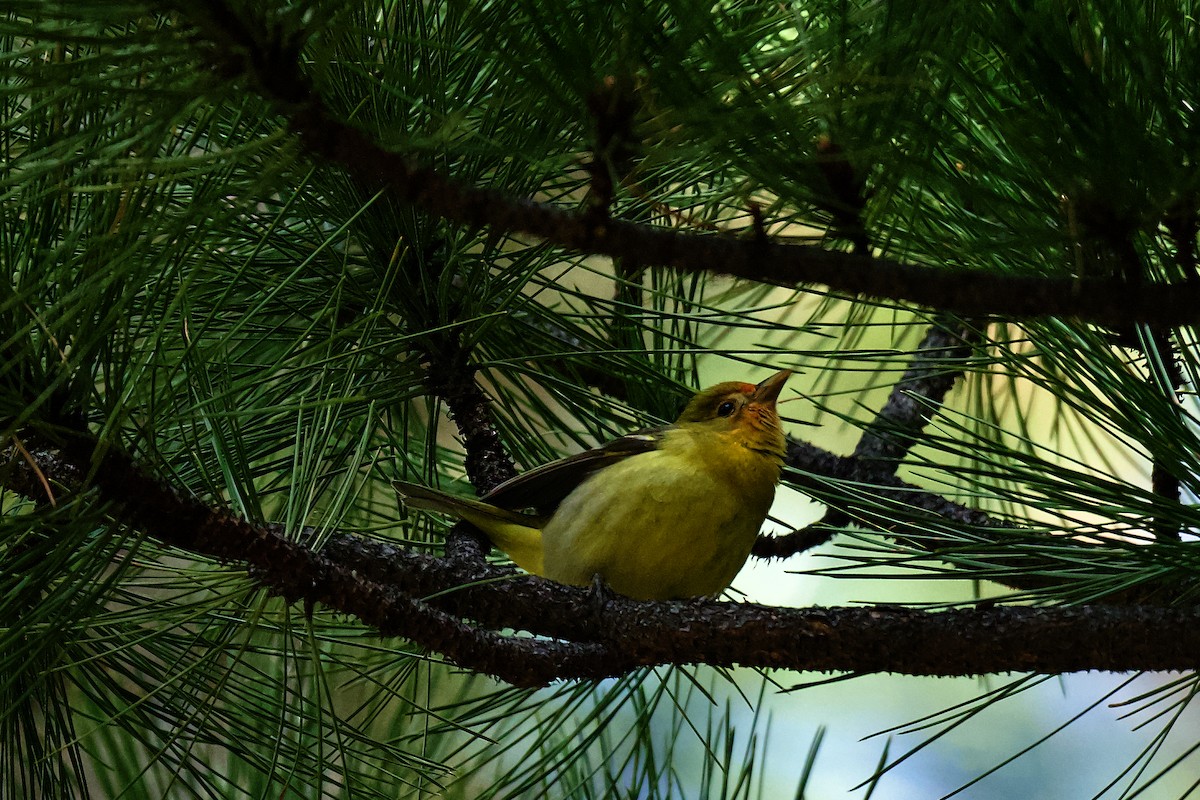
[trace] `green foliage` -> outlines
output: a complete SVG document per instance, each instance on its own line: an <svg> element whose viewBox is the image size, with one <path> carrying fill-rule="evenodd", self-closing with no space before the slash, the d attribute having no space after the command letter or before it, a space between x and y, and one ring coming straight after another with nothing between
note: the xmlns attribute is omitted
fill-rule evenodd
<svg viewBox="0 0 1200 800"><path fill-rule="evenodd" d="M209 36L216 18L208 4L20 2L0 11L0 264L0 437L84 428L174 486L315 545L333 529L386 537L437 552L444 532L399 512L390 479L462 480L461 454L427 372L470 362L492 400L497 430L524 467L675 414L688 389L715 377L793 366L808 380L808 403L786 406L795 435L829 446L870 423L930 321L914 309L767 290L633 264L610 266L518 237L452 224L308 154L265 87L236 73ZM597 159L617 178L613 215L696 229L750 230L753 203L778 237L852 247L846 214L857 210L875 248L908 260L994 273L1194 279L1177 222L1198 210L1195 13L1192 3L738 2L323 2L233 5L247 25L299 43L302 69L330 110L384 145L469 183L577 209L592 202L587 164L597 139L596 98L625 93L636 109ZM765 720L740 729L723 702L751 679L682 668L530 693L499 686L319 608L309 613L263 594L239 568L191 558L144 537L93 495L51 487L52 502L0 494L0 795L60 797L527 797L753 797L761 792ZM898 541L850 524L825 575L882 578L915 570L950 581L998 580L1025 584L1007 599L1048 604L1089 602L1152 585L1157 602L1194 602L1200 567L1188 541L1151 541L1156 528L1195 530L1199 442L1191 391L1200 368L1192 332L1102 331L1074 321L984 325L959 387L935 415L901 474L921 486L1025 527L1007 536L954 524L849 483L831 483L816 499L838 508L847 499L916 532ZM1191 676L1145 699L1164 733L1115 778L1110 796L1132 796L1177 764L1156 755L1196 688ZM833 188L819 142L834 143L867 190L858 210ZM1023 688L1020 682L937 719L947 731ZM1180 480L1187 504L1150 491L1151 463Z"/></svg>

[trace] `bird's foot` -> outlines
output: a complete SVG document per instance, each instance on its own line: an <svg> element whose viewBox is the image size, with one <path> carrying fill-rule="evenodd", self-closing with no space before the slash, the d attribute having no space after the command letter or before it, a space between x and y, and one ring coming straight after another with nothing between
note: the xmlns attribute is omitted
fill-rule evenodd
<svg viewBox="0 0 1200 800"><path fill-rule="evenodd" d="M588 603L594 612L598 613L603 612L608 604L618 596L607 583L601 574L597 573L593 576L588 592Z"/></svg>

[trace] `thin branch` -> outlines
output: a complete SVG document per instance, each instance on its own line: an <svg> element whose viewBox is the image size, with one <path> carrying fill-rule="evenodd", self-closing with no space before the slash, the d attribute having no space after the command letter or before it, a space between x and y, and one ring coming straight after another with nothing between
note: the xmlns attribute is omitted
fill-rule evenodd
<svg viewBox="0 0 1200 800"><path fill-rule="evenodd" d="M1159 393L1171 404L1178 423L1185 425L1180 407L1180 391L1185 387L1185 379L1179 361L1179 355L1168 330L1159 329L1147 330L1131 326L1112 333L1112 340L1115 345L1137 352L1145 361L1147 387ZM1151 491L1166 502L1176 504L1181 503L1182 491L1181 468L1177 459L1157 451L1153 441L1144 441L1143 445L1151 452ZM1147 520L1147 526L1159 541L1169 542L1182 540L1179 523L1162 516Z"/></svg>
<svg viewBox="0 0 1200 800"><path fill-rule="evenodd" d="M686 271L722 274L789 288L820 283L838 293L920 304L965 315L1044 316L1074 317L1114 327L1138 322L1165 327L1200 322L1200 283L1154 283L1110 277L1006 275L981 270L924 266L861 254L830 251L811 246L756 241L727 234L696 233L607 218L512 196L502 191L469 185L398 153L390 152L362 131L336 119L310 85L298 62L299 46L265 30L253 30L220 0L177 5L178 11L195 24L216 51L208 53L227 73L249 75L257 91L279 106L310 153L343 166L368 184L388 186L398 197L442 218L470 226L487 226L497 232L522 233L568 249Z"/></svg>
<svg viewBox="0 0 1200 800"><path fill-rule="evenodd" d="M943 402L946 395L962 375L961 365L971 355L970 327L947 315L940 315L918 347L900 381L895 384L884 406L861 436L853 454L858 459L886 463L893 472L919 439L926 426Z"/></svg>
<svg viewBox="0 0 1200 800"><path fill-rule="evenodd" d="M433 393L445 402L451 419L457 426L463 441L467 476L479 495L484 494L515 475L516 469L504 446L496 427L487 396L475 380L475 372L468 362L468 353L455 343L450 355L442 357L432 356L426 370L426 384ZM448 532L445 550L448 557L482 561L492 545L483 534L472 526L460 523Z"/></svg>
<svg viewBox="0 0 1200 800"><path fill-rule="evenodd" d="M1181 417L1179 392L1184 388L1184 376L1179 363L1179 356L1169 333L1163 329L1150 332L1146 342L1149 346L1145 351L1149 383L1159 385L1164 395L1171 403L1177 417ZM1182 481L1178 474L1179 466L1177 460L1167 459L1156 453L1153 459L1151 474L1151 490L1158 496L1171 503L1180 504L1182 495ZM1157 540L1166 542L1179 541L1183 538L1178 524L1167 519L1157 518L1151 521L1151 528ZM1155 380L1156 362L1162 366L1162 381Z"/></svg>
<svg viewBox="0 0 1200 800"><path fill-rule="evenodd" d="M616 197L616 184L624 182L632 167L635 139L632 130L635 115L641 107L634 90L633 78L625 73L607 76L587 97L587 106L593 125L594 138L591 157L586 166L590 176L590 191L585 203L592 218L600 223L609 218L612 205Z"/></svg>
<svg viewBox="0 0 1200 800"><path fill-rule="evenodd" d="M759 535L752 548L751 555L760 559L784 559L803 553L827 543L842 529L853 522L852 518L840 509L829 508L819 521L780 535Z"/></svg>
<svg viewBox="0 0 1200 800"><path fill-rule="evenodd" d="M1078 561L1064 555L1067 561L1008 551L1014 536L1054 536L1043 529L1036 531L963 505L897 477L887 465L834 454L808 443L789 440L785 462L792 470L789 482L830 508L821 521L783 536L759 536L751 554L761 558L786 558L826 542L841 528L852 524L884 533L897 541L952 564L970 555L972 579L980 577L1024 592L1066 586L1072 578L1063 575L1064 567L1078 567ZM1126 606L1169 603L1179 596L1180 586L1168 573L1105 595L1097 603ZM935 532L948 529L970 533L972 541L956 536L938 536ZM860 487L854 492L837 490L836 485ZM903 515L889 512L889 507L905 509ZM914 510L928 513L927 520L913 514Z"/></svg>
<svg viewBox="0 0 1200 800"><path fill-rule="evenodd" d="M969 357L972 326L944 316L928 331L904 375L894 387L882 410L865 430L852 456L842 458L805 443L790 441L786 463L798 471L792 481L829 505L826 514L816 523L782 536L759 537L751 553L759 558L785 558L828 542L841 528L854 524L882 531L898 542L954 564L951 554L960 558L978 545L959 539L932 535L933 530L948 523L961 530L969 530L984 548L1004 543L1026 529L969 508L897 478L895 471L962 373L952 365ZM972 577L982 577L1021 591L1045 589L1063 585L1061 562L1036 556L972 554ZM1130 605L1171 593L1168 581L1153 581L1104 597L1103 603ZM928 511L930 520L906 521L887 511L887 506ZM868 499L859 501L860 492L838 492L835 498L826 483L831 480L844 485L869 486Z"/></svg>
<svg viewBox="0 0 1200 800"><path fill-rule="evenodd" d="M919 538L922 548L932 551L960 543L931 536L930 525L904 522L882 512L879 501L928 512L931 521L981 531L994 528L999 534L1021 531L1021 527L990 516L984 512L967 507L896 477L893 467L885 463L864 460L854 456L839 456L808 443L789 440L784 463L793 470L789 475L790 482L819 500L824 500L830 495L830 482L870 487L870 502L858 501L850 494L839 494L834 516L827 515L818 527L839 526L854 522L887 531L898 536L911 535ZM759 537L752 554L765 558L785 558L827 540L829 536L804 529L783 536Z"/></svg>
<svg viewBox="0 0 1200 800"><path fill-rule="evenodd" d="M760 558L786 558L828 542L840 529L852 524L883 532L895 540L944 560L952 553L960 555L968 545L962 539L938 536L933 532L946 526L970 532L983 548L1010 542L1012 537L1026 532L1026 528L960 504L896 477L892 464L839 456L812 445L790 440L785 463L794 470L790 482L830 508L819 522L782 536L759 536L751 553ZM1062 563L1035 556L997 556L981 553L973 557L973 577L986 571L989 580L1020 590L1037 590L1062 585L1064 579L1052 577ZM1149 582L1103 601L1107 604L1133 605L1146 598L1172 594L1169 582ZM926 512L929 518L908 520L887 511L888 505L905 509L905 517L911 517L914 510ZM831 491L830 483L870 488L865 493Z"/></svg>
<svg viewBox="0 0 1200 800"><path fill-rule="evenodd" d="M789 443L787 463L794 468L826 477L877 485L888 499L910 505L916 505L948 519L977 526L1011 528L896 478L895 471L962 373L958 365L970 355L970 327L947 315L940 315L920 344L902 378L893 388L884 406L863 433L851 458L840 458L811 446L795 442ZM864 505L855 509L860 513L853 516L844 508L831 507L818 523L782 536L758 538L752 552L759 558L784 558L826 543L838 530L871 510ZM899 527L895 521L875 514L883 528L894 531Z"/></svg>
<svg viewBox="0 0 1200 800"><path fill-rule="evenodd" d="M1200 233L1200 213L1197 212L1198 198L1192 194L1181 200L1164 215L1163 224L1171 236L1176 265L1185 280L1193 280L1198 277L1196 270L1197 264L1197 238Z"/></svg>
<svg viewBox="0 0 1200 800"><path fill-rule="evenodd" d="M1194 281L1196 277L1196 242L1200 226L1200 220L1195 209L1196 197L1186 197L1164 215L1163 224L1170 236L1174 251L1175 265L1185 281ZM1181 401L1180 393L1186 384L1179 360L1179 356L1168 330L1154 330L1149 334L1148 341L1151 349L1145 352L1150 383L1154 384L1165 383L1161 388L1177 407ZM1178 473L1178 464L1169 464L1161 455L1155 454L1152 465L1151 480L1152 491L1170 502L1180 503L1182 494L1182 481ZM1179 541L1182 535L1178 525L1162 519L1155 519L1151 526L1158 541ZM1155 361L1161 364L1163 381L1155 381Z"/></svg>
<svg viewBox="0 0 1200 800"><path fill-rule="evenodd" d="M818 202L833 219L832 234L850 240L852 247L852 252L859 255L870 255L871 245L862 216L870 194L862 173L853 166L843 149L829 135L822 135L817 142L817 165L824 178L829 194L827 198L818 198Z"/></svg>
<svg viewBox="0 0 1200 800"><path fill-rule="evenodd" d="M446 403L451 418L458 428L463 439L466 456L465 466L468 478L479 494L484 494L515 475L516 470L495 426L488 397L474 379L474 370L465 364L443 371L436 365L430 368L430 373L439 373L429 380L430 389Z"/></svg>

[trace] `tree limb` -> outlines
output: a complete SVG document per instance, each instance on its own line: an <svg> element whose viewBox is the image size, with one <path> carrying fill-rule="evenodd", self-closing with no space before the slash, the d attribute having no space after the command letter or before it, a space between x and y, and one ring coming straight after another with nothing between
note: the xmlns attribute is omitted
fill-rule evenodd
<svg viewBox="0 0 1200 800"><path fill-rule="evenodd" d="M987 608L938 612L884 608L781 609L750 604L711 602L642 602L596 594L486 565L433 557L339 535L321 553L181 494L146 475L126 456L82 435L56 446L31 434L23 439L41 478L72 491L94 487L104 500L118 504L121 518L167 544L194 554L244 565L262 586L289 601L318 602L353 615L387 635L398 635L443 654L459 665L521 685L540 685L559 678L598 678L623 674L640 665L701 663L816 670L886 671L918 675L962 675L1008 671L1143 670L1190 669L1200 660L1200 609L1122 607ZM45 489L33 466L9 446L4 479L6 488L33 497ZM497 629L526 630L552 639L505 636Z"/></svg>
<svg viewBox="0 0 1200 800"><path fill-rule="evenodd" d="M1200 322L1200 282L1157 283L1108 277L1009 275L973 269L924 266L860 253L847 253L717 233L691 233L570 210L463 183L433 168L386 149L362 131L335 118L300 69L298 44L241 20L222 0L206 0L177 6L215 49L212 56L226 73L250 76L258 92L279 106L310 153L342 166L369 184L387 186L398 197L444 219L471 226L486 226L497 232L522 233L568 249L690 272L710 272L789 288L820 283L839 293L920 304L965 315L1042 316L1074 317L1116 327L1139 322L1163 327Z"/></svg>

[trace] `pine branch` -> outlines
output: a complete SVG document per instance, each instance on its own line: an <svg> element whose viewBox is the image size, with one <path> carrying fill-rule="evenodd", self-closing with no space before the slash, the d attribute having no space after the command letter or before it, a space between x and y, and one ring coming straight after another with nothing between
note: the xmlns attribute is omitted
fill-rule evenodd
<svg viewBox="0 0 1200 800"><path fill-rule="evenodd" d="M900 381L893 388L881 411L866 428L852 456L840 457L807 443L790 440L785 463L794 469L792 482L828 504L828 511L818 522L782 536L759 536L751 553L758 558L786 558L826 543L842 528L854 524L883 532L904 545L945 560L951 553L960 557L974 549L1011 543L1013 536L1031 532L1025 528L962 505L896 477L897 468L962 373L947 366L969 357L973 326L943 317L928 330ZM983 553L971 555L972 574L1024 592L1063 586L1062 562L1034 555L1006 555L1001 559ZM1105 595L1103 604L1134 605L1173 597L1177 589L1167 581L1145 581L1137 586ZM833 499L826 481L871 487L868 501L857 501L855 493L840 493ZM977 546L955 538L932 535L931 528L948 523L961 530L970 530ZM927 511L931 519L906 521L885 510L889 506Z"/></svg>
<svg viewBox="0 0 1200 800"><path fill-rule="evenodd" d="M961 374L961 369L950 366L970 356L969 327L941 314L939 320L930 328L901 379L893 388L884 406L863 433L851 457L841 458L806 444L790 442L786 463L793 468L824 477L877 485L884 496L894 501L922 508L961 524L985 527L1012 528L896 478L896 470ZM781 558L790 556L828 542L838 529L871 512L867 506L857 506L858 514L852 516L848 509L832 507L818 523L783 536L758 538L752 553L759 558ZM893 519L871 515L882 528L895 531L899 527Z"/></svg>
<svg viewBox="0 0 1200 800"><path fill-rule="evenodd" d="M932 517L964 527L1013 532L1021 527L992 517L985 513L962 505L896 477L894 467L864 460L855 456L839 456L809 443L789 440L785 463L795 471L790 475L794 484L818 497L825 497L829 492L827 481L870 485L873 498L928 512ZM852 496L841 497L843 511L861 523L878 527L901 535L906 532L921 535L925 547L932 551L949 543L929 536L927 528L907 524L880 513L878 505L855 502ZM784 536L760 538L753 551L755 556L783 558L803 551L803 543L811 539L811 534L802 530Z"/></svg>
<svg viewBox="0 0 1200 800"><path fill-rule="evenodd" d="M402 636L472 669L498 676L516 685L542 685L560 668L585 672L604 652L596 645L517 638L478 628L396 588L362 577L355 569L283 536L280 529L254 525L223 509L210 507L146 475L122 452L106 448L90 437L72 436L63 446L54 446L32 434L24 444L34 461L25 461L9 447L0 451L0 464L6 465L0 486L34 499L43 498L44 484L38 472L53 485L72 493L94 488L105 501L118 504L119 518L170 546L222 562L243 564L260 585L289 602L320 603L353 616L387 636Z"/></svg>
<svg viewBox="0 0 1200 800"><path fill-rule="evenodd" d="M1192 280L1197 279L1197 238L1200 233L1200 214L1197 210L1198 198L1193 195L1182 199L1167 211L1163 219L1163 224L1170 236L1174 251L1176 267L1185 279Z"/></svg>
<svg viewBox="0 0 1200 800"><path fill-rule="evenodd" d="M1180 354L1172 340L1170 331L1161 329L1146 331L1133 326L1112 333L1113 344L1138 352L1145 361L1147 385L1170 401L1173 412L1181 424L1185 424L1180 406L1181 400L1180 392L1185 388L1185 379L1180 363ZM1143 442L1151 452L1151 491L1170 503L1179 504L1182 496L1182 481L1179 475L1180 466L1177 462L1156 451L1151 442ZM1157 540L1165 542L1181 541L1181 533L1178 523L1167 519L1158 518L1149 520L1148 525Z"/></svg>
<svg viewBox="0 0 1200 800"><path fill-rule="evenodd" d="M852 246L852 252L859 255L870 255L871 245L863 219L863 212L870 194L863 176L851 163L844 150L828 134L818 138L817 147L818 155L817 164L824 178L829 194L827 198L818 198L818 202L831 217L833 222L831 234L849 240Z"/></svg>
<svg viewBox="0 0 1200 800"><path fill-rule="evenodd" d="M901 380L894 385L885 404L861 436L853 454L858 460L883 462L894 472L920 437L925 427L941 405L946 395L962 375L961 364L971 353L970 328L946 315L939 315L918 347Z"/></svg>
<svg viewBox="0 0 1200 800"><path fill-rule="evenodd" d="M33 498L44 492L44 481L72 492L90 487L119 508L120 518L171 546L193 554L245 565L259 584L290 601L318 602L354 616L386 635L398 635L436 651L464 667L494 675L517 685L539 685L561 678L599 678L623 674L640 665L700 663L814 670L887 671L918 675L965 675L1008 671L1163 670L1192 668L1200 656L1200 610L1144 607L1002 608L932 612L886 608L781 609L749 604L710 602L640 602L560 585L486 565L432 557L339 535L320 553L282 537L276 529L253 525L223 510L211 508L145 475L127 456L88 437L74 437L58 447L30 434L24 444L33 461L23 459L12 446L5 448L4 487ZM465 622L468 617L491 629L517 629L556 638L550 640L508 636Z"/></svg>
<svg viewBox="0 0 1200 800"><path fill-rule="evenodd" d="M1117 659L1171 658L1145 641L1176 622L1192 625L1200 611L1146 607L990 608L931 613L894 607L785 609L752 604L705 601L681 602L640 602L614 596L599 598L587 590L563 586L490 566L470 572L430 557L341 534L330 539L325 549L380 581L395 581L415 594L432 594L441 585L460 585L458 589L433 601L496 627L513 627L548 636L600 641L632 654L638 664L699 663L825 670L886 671L927 675L957 675L1016 670L1049 672L1085 669L1158 669L1162 667L1115 667ZM1111 634L1118 635L1121 644L1089 640ZM1072 639L1069 646L1051 641L1060 635ZM1188 633L1195 641L1181 647L1190 652L1200 641ZM985 642L994 633L999 639Z"/></svg>
<svg viewBox="0 0 1200 800"><path fill-rule="evenodd" d="M434 393L446 403L451 418L457 426L463 439L466 456L465 465L468 479L481 495L514 476L516 471L511 458L506 451L494 423L487 396L474 379L474 369L463 360L459 363L447 364L439 360L429 366L427 384Z"/></svg>
<svg viewBox="0 0 1200 800"><path fill-rule="evenodd" d="M1008 275L976 270L922 266L859 253L846 253L722 234L690 233L569 210L462 183L435 169L385 149L364 132L336 119L305 77L298 60L299 44L277 33L252 27L220 0L181 5L178 11L197 26L213 50L207 54L226 75L246 75L260 94L278 105L309 152L349 170L367 185L388 187L397 197L445 219L468 226L487 226L496 232L523 233L572 250L688 271L726 275L789 288L816 283L849 295L916 303L966 315L1043 316L1073 317L1116 327L1139 322L1157 326L1172 326L1200 322L1200 285L1195 282L1148 284L1139 277L1059 277Z"/></svg>
<svg viewBox="0 0 1200 800"><path fill-rule="evenodd" d="M1146 356L1150 382L1155 384L1155 362L1161 365L1163 374L1162 392L1171 399L1174 408L1179 416L1180 392L1184 389L1185 383L1177 352L1168 331L1157 330L1150 333L1147 343ZM1169 462L1159 454L1154 455L1151 472L1151 488L1154 493L1168 501L1177 504L1182 501L1182 481L1176 471L1178 466ZM1178 524L1162 519L1154 519L1150 525L1158 541L1180 541L1182 537Z"/></svg>
<svg viewBox="0 0 1200 800"><path fill-rule="evenodd" d="M448 353L443 350L441 355L431 355L426 371L426 384L432 392L446 403L450 417L458 428L464 444L465 463L468 479L481 496L515 475L516 469L497 431L487 396L475 380L475 373L468 361L468 353L455 340ZM459 523L448 532L445 550L448 557L482 561L491 546L482 533L470 525Z"/></svg>
<svg viewBox="0 0 1200 800"><path fill-rule="evenodd" d="M1022 527L953 501L897 477L891 465L850 456L838 456L808 443L789 440L785 463L794 470L790 482L816 499L830 503L828 513L817 523L781 536L759 536L751 553L758 558L787 558L827 542L843 527L854 524L883 532L897 541L938 558L970 548L960 539L932 535L934 529L947 524L970 532L982 548L1010 543L1013 536L1028 532ZM1033 555L1008 555L1001 559L982 554L972 557L973 576L986 575L988 579L1017 590L1038 590L1062 585L1065 579L1053 576L1062 570L1062 563ZM1136 605L1152 597L1160 601L1175 595L1176 589L1166 580L1145 582L1133 589L1104 597L1104 604ZM869 499L858 500L854 493L840 493L833 499L828 482L870 487ZM888 505L927 512L929 519L902 520L886 511Z"/></svg>

